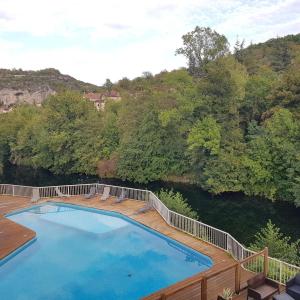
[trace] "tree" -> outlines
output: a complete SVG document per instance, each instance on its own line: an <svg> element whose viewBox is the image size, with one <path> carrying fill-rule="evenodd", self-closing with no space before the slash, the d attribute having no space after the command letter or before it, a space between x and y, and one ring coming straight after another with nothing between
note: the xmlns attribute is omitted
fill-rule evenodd
<svg viewBox="0 0 300 300"><path fill-rule="evenodd" d="M293 264L300 264L300 259L299 252L300 240L295 242L291 242L291 238L289 236L285 236L280 232L280 228L277 227L269 220L265 227L260 230L255 236L255 241L249 247L255 251L259 251L268 246L269 254L270 256L287 262Z"/></svg>
<svg viewBox="0 0 300 300"><path fill-rule="evenodd" d="M181 54L185 56L188 61L189 71L192 75L196 76L200 76L205 74L205 65L210 61L212 61L229 53L229 44L225 36L219 34L215 31L208 27L200 27L196 26L194 30L182 36L183 42L183 47L177 49L175 54Z"/></svg>
<svg viewBox="0 0 300 300"><path fill-rule="evenodd" d="M209 116L201 120L197 121L191 130L189 134L188 139L189 150L198 152L199 151L207 151L211 154L216 155L219 153L220 147L220 141L221 137L220 132L220 127L217 123L214 118Z"/></svg>
<svg viewBox="0 0 300 300"><path fill-rule="evenodd" d="M277 74L267 67L261 67L260 71L253 75L248 77L245 88L245 101L242 103L240 111L243 121L247 123L253 120L260 120L262 114L270 108L271 104L269 100L269 96L277 82Z"/></svg>
<svg viewBox="0 0 300 300"><path fill-rule="evenodd" d="M245 41L244 39L241 43L237 37L237 40L234 47L234 55L237 60L241 63L243 63L245 58L244 51L243 52L244 48Z"/></svg>
<svg viewBox="0 0 300 300"><path fill-rule="evenodd" d="M187 139L188 147L188 153L191 159L190 164L191 165L196 178L196 182L200 182L203 174L203 170L206 164L210 157L218 155L220 150L221 132L221 128L219 124L211 116L207 116L202 120L198 120L192 127Z"/></svg>
<svg viewBox="0 0 300 300"><path fill-rule="evenodd" d="M191 218L196 219L198 218L197 213L197 212L193 210L187 202L187 200L183 198L182 194L178 192L174 192L173 190L167 190L161 189L159 192L158 196L159 198L169 209L174 211L178 213Z"/></svg>
<svg viewBox="0 0 300 300"><path fill-rule="evenodd" d="M36 114L27 121L18 132L14 140L10 143L11 147L11 159L18 164L47 169L57 174L67 174L76 173L95 174L98 161L101 159L102 141L100 128L102 128L99 114L91 103L82 98L80 94L72 92L65 92L52 96L46 100L38 114Z"/></svg>
<svg viewBox="0 0 300 300"><path fill-rule="evenodd" d="M153 74L152 73L148 71L144 71L142 74L145 79L149 79L153 78Z"/></svg>
<svg viewBox="0 0 300 300"><path fill-rule="evenodd" d="M113 84L110 79L106 79L106 80L103 86L104 86L106 90L110 93L112 91L113 85Z"/></svg>
<svg viewBox="0 0 300 300"><path fill-rule="evenodd" d="M171 175L174 173L180 174L181 169L184 167L184 149L180 138L176 135L176 131L171 126L165 127L161 127L157 113L152 109L143 112L141 123L134 129L124 135L121 141L121 145L119 151L118 174L121 178L132 181L142 183L158 180L165 179L167 175Z"/></svg>
<svg viewBox="0 0 300 300"><path fill-rule="evenodd" d="M272 54L272 59L271 64L274 70L277 71L281 71L285 69L290 65L292 57L291 56L288 44L282 40L278 39L274 44Z"/></svg>
<svg viewBox="0 0 300 300"><path fill-rule="evenodd" d="M291 186L295 179L300 176L300 159L299 155L300 143L300 132L299 125L297 121L289 110L281 108L277 108L269 112L271 116L265 120L261 127L258 128L256 135L253 131L248 137L247 150L248 161L247 159L247 175L249 179L244 186L244 191L248 194L260 195L273 200L278 199L294 202L295 200Z"/></svg>
<svg viewBox="0 0 300 300"><path fill-rule="evenodd" d="M300 207L300 176L295 178L294 177L294 182L292 184L291 190L293 194L294 198L294 202L296 207ZM300 160L300 159L298 159L298 164Z"/></svg>

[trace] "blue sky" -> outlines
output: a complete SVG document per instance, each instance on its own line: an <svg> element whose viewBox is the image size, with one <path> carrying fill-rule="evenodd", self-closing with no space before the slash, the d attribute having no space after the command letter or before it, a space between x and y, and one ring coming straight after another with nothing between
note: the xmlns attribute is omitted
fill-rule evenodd
<svg viewBox="0 0 300 300"><path fill-rule="evenodd" d="M0 0L0 68L6 68L39 69L53 67L78 79L101 85L107 77L114 81L126 77L133 78L140 75L144 71L155 73L165 69L171 70L185 65L185 58L174 55L175 49L181 46L181 36L187 32L193 30L195 26L209 26L221 33L226 35L233 46L238 35L240 40L245 39L247 44L265 41L273 37L300 33L300 0L243 0L217 0L213 1L193 0L129 0L125 1L117 0L104 1L98 0L25 0Z"/></svg>

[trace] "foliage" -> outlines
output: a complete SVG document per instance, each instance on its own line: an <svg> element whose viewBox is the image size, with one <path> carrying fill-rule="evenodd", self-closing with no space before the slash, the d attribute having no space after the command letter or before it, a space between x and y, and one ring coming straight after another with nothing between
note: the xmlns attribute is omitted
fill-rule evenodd
<svg viewBox="0 0 300 300"><path fill-rule="evenodd" d="M232 298L234 294L234 292L229 288L224 288L222 292L222 297L223 299L228 300L232 299Z"/></svg>
<svg viewBox="0 0 300 300"><path fill-rule="evenodd" d="M115 103L107 103L103 112L97 112L93 106L79 94L65 91L51 97L40 107L21 105L9 113L0 115L0 171L8 161L15 164L47 169L59 174L74 173L98 174L103 177L116 177L141 183L175 178L191 180L212 193L241 192L248 195L262 197L275 201L287 201L300 207L300 34L279 38L245 48L244 42L236 42L234 54L229 54L227 38L208 28L197 28L183 36L183 47L176 52L187 56L189 70L183 68L169 72L165 71L155 75L145 72L141 76L131 80L125 77L114 85L107 79L106 90L116 89L122 95L122 101ZM31 83L29 87L41 84L42 78L46 81L59 79L70 80L53 68L36 72L17 70L8 71L1 69L4 86L13 87L16 82ZM86 86L72 82L67 88L81 90Z"/></svg>
<svg viewBox="0 0 300 300"><path fill-rule="evenodd" d="M298 177L300 172L299 165L299 148L300 150L299 139L300 131L299 124L290 111L286 109L281 108L274 111L273 115L269 118L265 120L262 126L258 127L256 133L248 136L249 140L248 144L247 177L252 179L250 183L244 185L245 192L248 194L255 194L264 196L270 199L280 199L293 202L294 198L290 188L292 182Z"/></svg>
<svg viewBox="0 0 300 300"><path fill-rule="evenodd" d="M192 128L189 134L188 138L189 150L198 152L201 148L203 152L207 151L211 154L216 155L219 153L220 147L220 141L221 137L220 132L220 127L217 123L214 118L208 116L202 120L198 120Z"/></svg>
<svg viewBox="0 0 300 300"><path fill-rule="evenodd" d="M288 262L294 264L300 264L300 251L299 253L300 240L294 242L290 242L291 238L283 235L277 227L269 220L265 227L261 229L262 230L255 235L255 242L250 245L250 248L256 251L261 251L264 247L268 247L269 252L269 256Z"/></svg>
<svg viewBox="0 0 300 300"><path fill-rule="evenodd" d="M5 135L7 137L6 146L6 150L10 160L14 163L31 166L37 168L46 168L57 174L81 173L94 174L96 171L96 165L101 157L102 140L101 133L98 129L102 127L98 112L94 109L93 105L85 100L78 94L71 92L66 92L50 97L41 108L36 108L32 106L22 106L7 115L7 127Z"/></svg>
<svg viewBox="0 0 300 300"><path fill-rule="evenodd" d="M195 219L197 219L197 212L193 211L191 207L188 205L187 200L183 198L182 194L178 192L174 192L173 190L167 190L161 189L158 195L159 198L169 209L174 211L185 216Z"/></svg>
<svg viewBox="0 0 300 300"><path fill-rule="evenodd" d="M158 115L152 105L144 113L141 118L136 124L132 124L134 128L131 128L130 133L126 132L123 136L123 141L119 150L118 174L121 178L142 183L161 179L174 172L180 174L182 168L184 167L182 163L184 160L184 152L183 143L177 137L176 128L170 126L162 127L159 120ZM131 109L131 104L125 109ZM150 95L149 101L154 100ZM137 112L139 108L135 107L136 111ZM127 129L131 124L127 124Z"/></svg>
<svg viewBox="0 0 300 300"><path fill-rule="evenodd" d="M183 42L183 47L177 49L175 54L181 54L185 56L188 60L189 70L192 75L199 76L206 72L204 69L207 63L227 54L229 51L229 45L227 40L225 36L219 34L215 31L208 27L200 27L196 26L194 30L182 36Z"/></svg>

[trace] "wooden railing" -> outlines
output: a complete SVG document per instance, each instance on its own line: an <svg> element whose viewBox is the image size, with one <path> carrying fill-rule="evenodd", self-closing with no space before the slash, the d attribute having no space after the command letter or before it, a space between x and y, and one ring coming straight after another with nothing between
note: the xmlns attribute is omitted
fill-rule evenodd
<svg viewBox="0 0 300 300"><path fill-rule="evenodd" d="M256 253L248 249L226 232L180 214L169 209L166 206L153 192L146 190L95 183L90 184L66 185L57 186L37 187L22 186L18 185L0 184L0 194L7 195L29 197L33 196L34 189L41 198L50 198L58 196L55 190L58 188L61 193L71 196L88 194L91 188L95 187L96 191L101 194L105 186L111 186L110 193L113 196L119 196L125 189L128 198L145 201L149 202L169 225L177 229L213 245L228 252L232 257L238 261L242 261ZM268 262L268 277L283 284L297 273L300 272L300 267L269 257Z"/></svg>
<svg viewBox="0 0 300 300"><path fill-rule="evenodd" d="M142 300L192 299L213 300L217 299L218 294L221 294L224 288L229 288L237 294L245 287L247 281L258 273L262 273L267 274L268 270L268 266L267 262L268 258L268 252L266 247L262 252L256 253L241 261L226 265L222 267L222 265L218 266L217 270L213 272L200 273L175 284L163 289L143 298ZM258 265L262 268L255 270L257 271L252 270L253 265Z"/></svg>

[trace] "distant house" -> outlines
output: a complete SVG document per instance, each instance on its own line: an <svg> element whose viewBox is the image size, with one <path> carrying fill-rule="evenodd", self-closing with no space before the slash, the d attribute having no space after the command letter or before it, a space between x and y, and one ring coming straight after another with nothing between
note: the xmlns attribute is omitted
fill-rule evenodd
<svg viewBox="0 0 300 300"><path fill-rule="evenodd" d="M117 101L122 99L121 98L120 94L116 91L112 91L114 90L111 91L104 94L104 97L109 100L113 100Z"/></svg>
<svg viewBox="0 0 300 300"><path fill-rule="evenodd" d="M99 93L85 93L84 96L84 98L94 103L95 106L97 110L103 110L105 105L104 99L103 98L103 94Z"/></svg>
<svg viewBox="0 0 300 300"><path fill-rule="evenodd" d="M121 100L121 98L120 94L116 91L109 91L111 92L103 93L95 93L89 92L91 93L86 93L82 96L86 99L94 103L95 106L97 110L104 110L106 101L112 101L110 100L117 101Z"/></svg>

